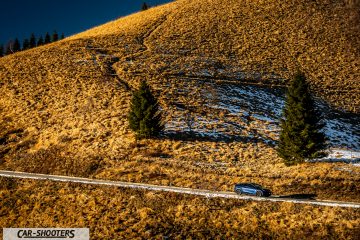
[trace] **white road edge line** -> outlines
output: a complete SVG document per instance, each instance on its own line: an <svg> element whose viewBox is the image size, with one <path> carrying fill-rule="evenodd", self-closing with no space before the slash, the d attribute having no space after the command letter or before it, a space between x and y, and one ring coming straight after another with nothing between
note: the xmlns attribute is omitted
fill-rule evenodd
<svg viewBox="0 0 360 240"><path fill-rule="evenodd" d="M161 191L178 193L194 195L203 196L210 198L220 197L221 198L229 198L245 200L257 201L286 202L304 204L325 206L334 207L360 208L360 203L348 202L337 201L321 200L311 200L291 199L268 197L269 198L247 196L239 195L235 193L231 192L222 192L206 190L186 188L167 186L163 186L139 183L126 182L106 180L85 178L68 176L52 175L33 173L0 170L0 176L5 177L26 179L45 180L79 183L97 185L103 185L120 187L129 188L135 188L156 191Z"/></svg>

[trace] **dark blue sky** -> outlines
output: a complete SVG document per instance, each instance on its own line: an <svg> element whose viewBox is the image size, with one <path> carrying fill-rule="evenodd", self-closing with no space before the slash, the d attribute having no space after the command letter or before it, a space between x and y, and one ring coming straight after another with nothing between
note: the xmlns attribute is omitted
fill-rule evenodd
<svg viewBox="0 0 360 240"><path fill-rule="evenodd" d="M1 12L0 17L1 26L0 31L0 43L6 44L8 41L17 37L22 42L23 38L29 38L31 33L35 33L36 36L43 35L47 32L52 33L55 29L59 34L63 33L67 36L80 32L117 18L121 16L125 16L137 11L141 8L143 1L152 6L169 2L172 0L80 0L14 0L12 1L3 1L0 5Z"/></svg>

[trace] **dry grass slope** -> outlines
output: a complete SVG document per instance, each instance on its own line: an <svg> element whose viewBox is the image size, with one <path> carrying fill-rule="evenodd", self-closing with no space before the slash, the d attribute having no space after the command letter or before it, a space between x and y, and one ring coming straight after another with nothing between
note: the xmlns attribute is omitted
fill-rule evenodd
<svg viewBox="0 0 360 240"><path fill-rule="evenodd" d="M5 227L89 227L92 239L161 239L165 237L172 239L298 239L357 239L360 233L360 210L328 207L317 207L297 204L283 203L255 203L247 201L214 199L208 199L186 195L125 189L117 189L105 187L96 187L65 183L42 182L26 180L22 181L4 178L0 178L0 196L2 200L0 204L0 226Z"/></svg>
<svg viewBox="0 0 360 240"><path fill-rule="evenodd" d="M0 168L7 169L87 176L183 186L229 190L234 182L249 180L272 186L279 193L302 191L313 191L323 198L359 200L359 168L340 163L332 165L326 163L306 165L288 168L282 164L273 147L247 138L230 142L201 139L164 139L134 143L133 134L128 130L126 118L132 89L142 79L148 79L158 95L168 119L180 119L184 112L178 105L190 102L193 111L203 115L215 115L226 122L230 116L222 111L206 111L201 100L201 82L213 80L262 85L286 85L287 79L297 68L301 68L307 75L315 92L330 103L348 111L359 112L360 101L359 56L359 1L325 0L267 1L261 0L179 0L172 3L119 19L52 44L0 58ZM255 133L263 122L255 121L244 133ZM267 132L272 139L273 132ZM237 124L244 124L240 119ZM197 84L189 84L195 80Z"/></svg>

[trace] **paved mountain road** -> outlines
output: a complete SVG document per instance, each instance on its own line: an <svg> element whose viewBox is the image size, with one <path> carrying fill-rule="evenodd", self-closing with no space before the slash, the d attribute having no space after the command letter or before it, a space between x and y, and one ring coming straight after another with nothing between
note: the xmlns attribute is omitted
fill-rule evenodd
<svg viewBox="0 0 360 240"><path fill-rule="evenodd" d="M153 191L162 191L203 196L211 198L219 197L222 198L229 198L253 201L287 202L302 204L319 205L323 206L338 207L356 208L360 208L360 203L348 202L337 201L319 200L309 200L301 199L283 198L278 196L264 197L257 197L241 195L231 192L222 192L206 190L186 188L167 186L163 186L140 183L136 183L104 180L75 177L31 173L8 171L0 170L0 176L6 177L26 179L49 180L53 181L70 182L87 184L98 185L104 185L118 187L135 188L148 190Z"/></svg>

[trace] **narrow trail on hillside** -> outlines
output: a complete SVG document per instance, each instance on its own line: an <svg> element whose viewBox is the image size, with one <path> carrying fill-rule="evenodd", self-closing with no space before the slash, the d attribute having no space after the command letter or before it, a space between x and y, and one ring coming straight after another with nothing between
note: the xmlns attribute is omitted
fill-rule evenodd
<svg viewBox="0 0 360 240"><path fill-rule="evenodd" d="M146 52L150 52L151 50L149 43L147 41L168 19L168 18L171 13L170 11L163 16L158 19L156 23L151 27L149 31L148 31L142 36L137 38L138 43L143 46L140 50L134 53L131 53L122 57L116 62L112 65L113 69L120 79L121 77L121 71L116 71L116 69L115 65L117 65L120 61L124 63L124 62L131 61L138 57L145 54ZM147 71L148 75L149 74L151 72ZM133 74L131 75L135 75L137 74ZM119 67L119 66L120 65L116 66ZM147 70L146 67L145 70ZM143 76L143 74L140 75Z"/></svg>
<svg viewBox="0 0 360 240"><path fill-rule="evenodd" d="M52 175L31 173L8 171L0 170L0 176L5 177L25 179L45 180L65 182L69 182L96 185L103 185L116 187L129 188L141 189L149 191L162 191L201 196L209 198L226 198L253 201L283 202L312 205L335 207L360 208L360 203L338 201L318 200L298 198L292 198L285 196L257 197L240 195L233 192L224 192L196 189L177 187L153 185L149 184L114 181L75 177Z"/></svg>
<svg viewBox="0 0 360 240"><path fill-rule="evenodd" d="M94 46L94 41L89 41L86 43L85 50L89 52L92 56L94 62L99 65L101 71L105 75L116 79L118 83L124 87L128 91L132 91L131 87L120 75L116 70L116 66L120 61L124 62L128 59L132 59L142 55L146 52L151 50L150 49L149 45L146 41L152 34L158 30L167 19L170 13L160 18L142 37L137 38L138 43L143 46L140 50L135 53L133 53L120 57L116 57L110 54L108 49L101 47ZM104 61L98 62L99 58L105 59Z"/></svg>
<svg viewBox="0 0 360 240"><path fill-rule="evenodd" d="M106 48L98 47L94 47L93 45L93 41L88 41L85 46L85 50L89 52L92 56L94 63L98 65L100 69L101 72L106 76L111 77L116 79L118 83L124 87L126 91L131 91L131 89L127 82L121 79L116 73L116 71L113 66L119 61L119 58L109 54L108 50ZM100 59L103 58L104 60L100 62L97 60Z"/></svg>
<svg viewBox="0 0 360 240"><path fill-rule="evenodd" d="M139 56L145 53L146 52L150 51L150 48L148 43L146 42L148 38L149 38L164 24L167 20L170 13L169 13L164 16L162 16L154 26L144 35L139 39L138 40L139 43L144 46L143 50L138 51L138 52L127 55L123 57L123 59L132 58Z"/></svg>

